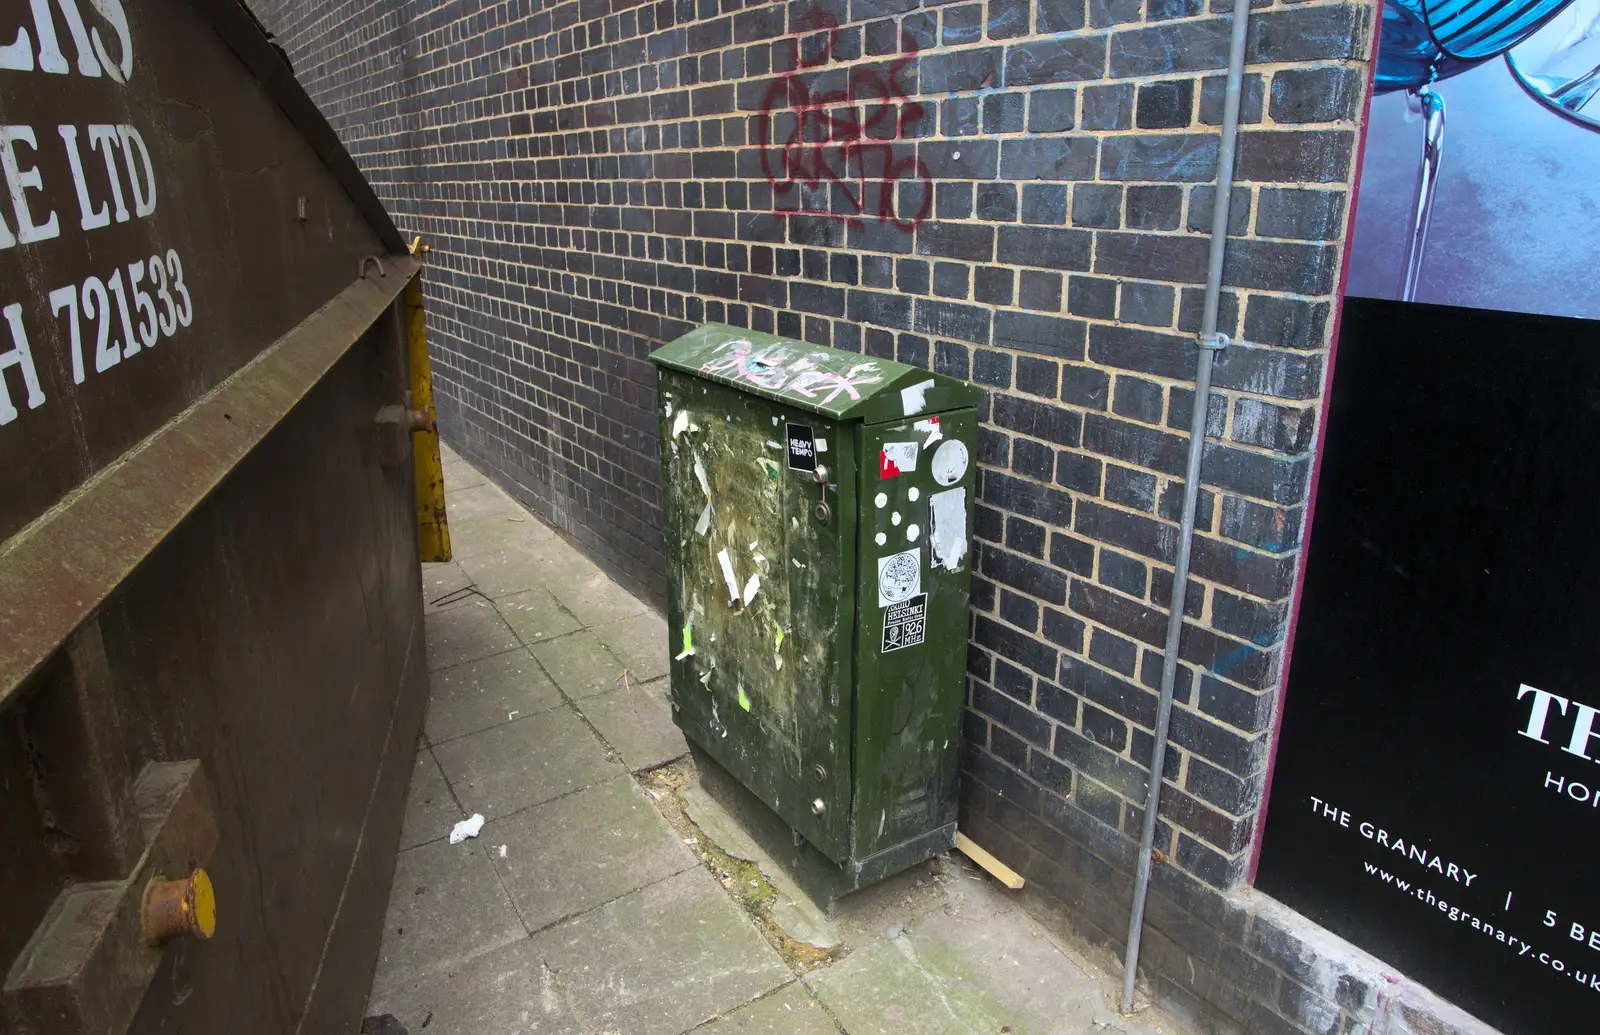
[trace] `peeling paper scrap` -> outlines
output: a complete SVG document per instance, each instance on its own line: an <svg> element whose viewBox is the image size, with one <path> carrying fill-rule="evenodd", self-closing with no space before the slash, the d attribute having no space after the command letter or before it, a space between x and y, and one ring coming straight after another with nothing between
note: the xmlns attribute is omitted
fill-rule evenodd
<svg viewBox="0 0 1600 1035"><path fill-rule="evenodd" d="M959 570L968 549L966 493L964 486L930 494L929 532L930 562L933 567L954 571Z"/></svg>
<svg viewBox="0 0 1600 1035"><path fill-rule="evenodd" d="M943 437L938 416L934 416L924 420L918 421L914 424L914 429L927 435L921 448L926 449L931 447Z"/></svg>
<svg viewBox="0 0 1600 1035"><path fill-rule="evenodd" d="M682 630L682 649L680 653L675 656L674 660L682 660L695 654L696 652L692 642L692 631L691 624L686 623Z"/></svg>
<svg viewBox="0 0 1600 1035"><path fill-rule="evenodd" d="M751 603L759 591L761 582L759 574L753 574L746 583L743 590L742 597L743 603L747 606Z"/></svg>
<svg viewBox="0 0 1600 1035"><path fill-rule="evenodd" d="M710 525L712 514L712 507L711 503L708 499L704 507L696 524L695 529L696 534L702 536L706 535Z"/></svg>
<svg viewBox="0 0 1600 1035"><path fill-rule="evenodd" d="M717 555L730 595L730 604L737 602L740 598L740 590L728 551L725 547Z"/></svg>
<svg viewBox="0 0 1600 1035"><path fill-rule="evenodd" d="M508 845L502 844L499 848L499 854L500 858L504 859L508 857Z"/></svg>
<svg viewBox="0 0 1600 1035"><path fill-rule="evenodd" d="M820 453L824 453L828 451L828 441L824 438L816 438L814 444L815 452Z"/></svg>
<svg viewBox="0 0 1600 1035"><path fill-rule="evenodd" d="M673 423L671 433L671 438L676 439L685 431L688 425L689 417L689 412L686 410L679 410Z"/></svg>
<svg viewBox="0 0 1600 1035"><path fill-rule="evenodd" d="M704 466L699 456L695 453L693 466L695 475L704 495L709 499L711 494L710 493L707 474Z"/></svg>
<svg viewBox="0 0 1600 1035"><path fill-rule="evenodd" d="M454 826L449 836L449 844L458 844L470 838L477 838L483 827L486 819L480 814L475 814L468 819L457 822Z"/></svg>
<svg viewBox="0 0 1600 1035"><path fill-rule="evenodd" d="M900 393L904 412L908 417L921 411L926 405L926 394L935 384L935 379L929 378L917 384L902 389Z"/></svg>

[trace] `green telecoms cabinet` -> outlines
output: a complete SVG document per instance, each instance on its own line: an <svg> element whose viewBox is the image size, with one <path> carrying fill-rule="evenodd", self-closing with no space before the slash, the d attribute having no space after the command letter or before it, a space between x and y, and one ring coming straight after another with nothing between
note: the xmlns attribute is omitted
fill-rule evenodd
<svg viewBox="0 0 1600 1035"><path fill-rule="evenodd" d="M715 324L678 338L651 355L658 366L674 714L685 734L759 799L832 868L828 897L880 879L954 846L957 769L969 626L970 518L974 494L978 388L908 365Z"/></svg>

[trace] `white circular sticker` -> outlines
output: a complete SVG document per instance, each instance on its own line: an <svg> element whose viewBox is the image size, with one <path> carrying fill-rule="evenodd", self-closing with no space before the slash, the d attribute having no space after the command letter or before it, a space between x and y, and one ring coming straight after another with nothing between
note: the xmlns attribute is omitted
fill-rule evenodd
<svg viewBox="0 0 1600 1035"><path fill-rule="evenodd" d="M916 551L907 551L878 559L880 606L900 602L920 591L920 569L919 556Z"/></svg>
<svg viewBox="0 0 1600 1035"><path fill-rule="evenodd" d="M875 506L881 509L887 504L887 494L880 492L875 495Z"/></svg>
<svg viewBox="0 0 1600 1035"><path fill-rule="evenodd" d="M906 531L908 541L916 542L920 534L920 527L916 524L911 524Z"/></svg>
<svg viewBox="0 0 1600 1035"><path fill-rule="evenodd" d="M968 469L969 457L965 444L958 440L950 439L942 443L936 450L931 463L932 476L939 485L946 486L953 485L961 479Z"/></svg>

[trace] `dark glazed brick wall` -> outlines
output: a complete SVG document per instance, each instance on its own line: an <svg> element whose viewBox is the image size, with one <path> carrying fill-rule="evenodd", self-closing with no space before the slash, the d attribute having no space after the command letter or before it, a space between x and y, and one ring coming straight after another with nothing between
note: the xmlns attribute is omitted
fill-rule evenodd
<svg viewBox="0 0 1600 1035"><path fill-rule="evenodd" d="M256 0L256 8L403 228L432 244L428 288L440 421L449 440L634 587L659 600L663 581L652 348L702 321L726 322L948 371L985 386L962 822L1073 910L1072 925L1097 942L1119 941L1146 780L1195 365L1231 6L1221 0L805 0L789 3L730 0ZM1220 328L1236 341L1218 360L1174 725L1157 846L1163 884L1152 944L1182 947L1149 955L1166 988L1255 1031L1304 1031L1300 998L1271 1001L1231 951L1255 960L1223 906L1243 880L1255 837L1310 472L1374 16L1365 0L1261 0L1253 12Z"/></svg>

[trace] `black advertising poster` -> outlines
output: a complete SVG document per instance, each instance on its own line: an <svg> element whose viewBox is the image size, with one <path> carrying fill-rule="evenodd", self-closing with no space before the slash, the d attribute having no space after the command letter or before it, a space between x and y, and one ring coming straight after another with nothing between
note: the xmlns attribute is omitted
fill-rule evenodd
<svg viewBox="0 0 1600 1035"><path fill-rule="evenodd" d="M1600 73L1600 0L1460 4L1453 18L1418 0L1388 0L1315 502L1256 886L1509 1034L1592 1031L1600 1009L1600 889L1594 873L1600 827L1600 173ZM1473 38L1451 34L1469 24L1484 30Z"/></svg>

